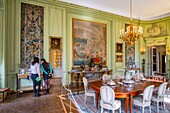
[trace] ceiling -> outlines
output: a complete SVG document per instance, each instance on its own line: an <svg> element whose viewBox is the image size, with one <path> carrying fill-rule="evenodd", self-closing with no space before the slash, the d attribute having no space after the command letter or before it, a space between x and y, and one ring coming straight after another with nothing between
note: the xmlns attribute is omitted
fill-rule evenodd
<svg viewBox="0 0 170 113"><path fill-rule="evenodd" d="M132 17L136 19L145 20L153 20L162 18L170 16L170 0L132 0ZM111 13L127 17L130 17L130 0L60 0L58 1L62 1L78 5L87 7L92 8L99 10L105 11Z"/></svg>

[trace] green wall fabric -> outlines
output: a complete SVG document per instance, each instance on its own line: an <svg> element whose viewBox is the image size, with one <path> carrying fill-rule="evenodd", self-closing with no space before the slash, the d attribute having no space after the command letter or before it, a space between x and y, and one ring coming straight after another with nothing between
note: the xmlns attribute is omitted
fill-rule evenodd
<svg viewBox="0 0 170 113"><path fill-rule="evenodd" d="M4 0L0 0L0 71L1 69L0 74L0 79L1 83L0 81L0 87L4 87L6 83L5 84L4 77L5 73L4 66L4 58L5 60L4 55L4 37L5 29L4 31L5 27L4 25L5 19L4 21L5 17L5 12L4 7L5 9L4 4Z"/></svg>
<svg viewBox="0 0 170 113"><path fill-rule="evenodd" d="M1 53L3 51L4 54L0 55L0 60L2 61L0 64L0 68L2 71L0 75L3 82L3 86L7 86L14 90L16 89L16 73L18 73L18 66L21 62L20 55L21 46L20 41L21 37L21 4L23 3L30 4L43 7L44 9L44 42L43 55L46 60L49 61L49 47L50 49L49 37L52 36L62 37L62 54L63 52L62 60L63 58L62 65L63 71L66 76L64 76L64 80L70 82L70 77L67 73L71 68L73 64L72 59L72 48L73 44L72 39L72 19L74 18L81 19L89 21L99 22L107 25L107 56L107 64L109 69L113 69L113 74L118 70L116 69L121 69L125 68L125 44L119 37L119 33L120 29L125 28L125 24L129 24L130 19L124 17L93 9L65 3L57 1L49 0L36 0L38 1L32 0L5 0L5 10L3 11L0 10L0 13L3 12L4 18L0 19L0 23L4 23L2 29L4 29L4 35L0 37L0 44L3 39L3 50L0 50ZM135 62L141 69L142 58L147 59L148 57L147 52L143 55L140 54L140 48L146 48L146 41L143 37L136 42L135 47ZM170 35L170 17L160 20L148 21L141 21L141 25L145 30L145 26L147 26L154 23L165 22L167 29L167 36ZM116 53L115 46L116 48L116 43L123 43L123 53ZM123 55L123 62L116 62L116 55ZM133 20L133 24L137 24L138 20ZM148 64L146 59L146 70L148 69ZM168 41L170 39L168 36ZM169 61L169 55L168 58ZM169 64L168 65L170 68Z"/></svg>

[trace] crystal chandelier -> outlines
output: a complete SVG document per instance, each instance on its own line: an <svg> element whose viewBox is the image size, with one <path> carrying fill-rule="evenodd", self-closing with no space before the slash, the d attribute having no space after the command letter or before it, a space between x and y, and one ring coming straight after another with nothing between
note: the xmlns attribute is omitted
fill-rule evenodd
<svg viewBox="0 0 170 113"><path fill-rule="evenodd" d="M142 38L143 32L142 27L138 26L138 27L132 24L132 0L130 0L130 24L126 29L126 31L123 29L120 30L120 39L121 39L129 45L131 46L134 45L135 41L137 41L141 36Z"/></svg>

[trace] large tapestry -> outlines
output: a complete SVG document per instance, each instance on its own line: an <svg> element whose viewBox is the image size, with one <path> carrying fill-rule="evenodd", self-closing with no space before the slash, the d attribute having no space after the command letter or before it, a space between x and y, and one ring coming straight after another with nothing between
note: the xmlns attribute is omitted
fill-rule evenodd
<svg viewBox="0 0 170 113"><path fill-rule="evenodd" d="M30 66L32 58L36 56L40 58L44 57L43 56L43 38L44 30L43 32L44 22L44 8L40 6L33 5L22 3L21 6L21 67L28 68Z"/></svg>
<svg viewBox="0 0 170 113"><path fill-rule="evenodd" d="M106 44L106 29L107 25L106 24L89 21L77 19L74 18L72 21L73 21L73 63L74 65L78 65L83 64L81 63L87 64L91 58L100 58L105 65L106 63L106 56L107 58L106 51L107 51Z"/></svg>

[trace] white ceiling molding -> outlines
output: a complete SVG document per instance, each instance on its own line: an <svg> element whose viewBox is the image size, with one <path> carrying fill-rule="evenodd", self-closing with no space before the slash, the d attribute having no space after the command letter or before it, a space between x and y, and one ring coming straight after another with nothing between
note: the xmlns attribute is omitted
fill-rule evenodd
<svg viewBox="0 0 170 113"><path fill-rule="evenodd" d="M170 16L170 0L133 0L132 3L132 17L136 19L145 20L153 20L162 18ZM58 0L61 1L73 4L87 7L95 9L100 10L114 14L120 15L121 16L130 17L130 0Z"/></svg>

